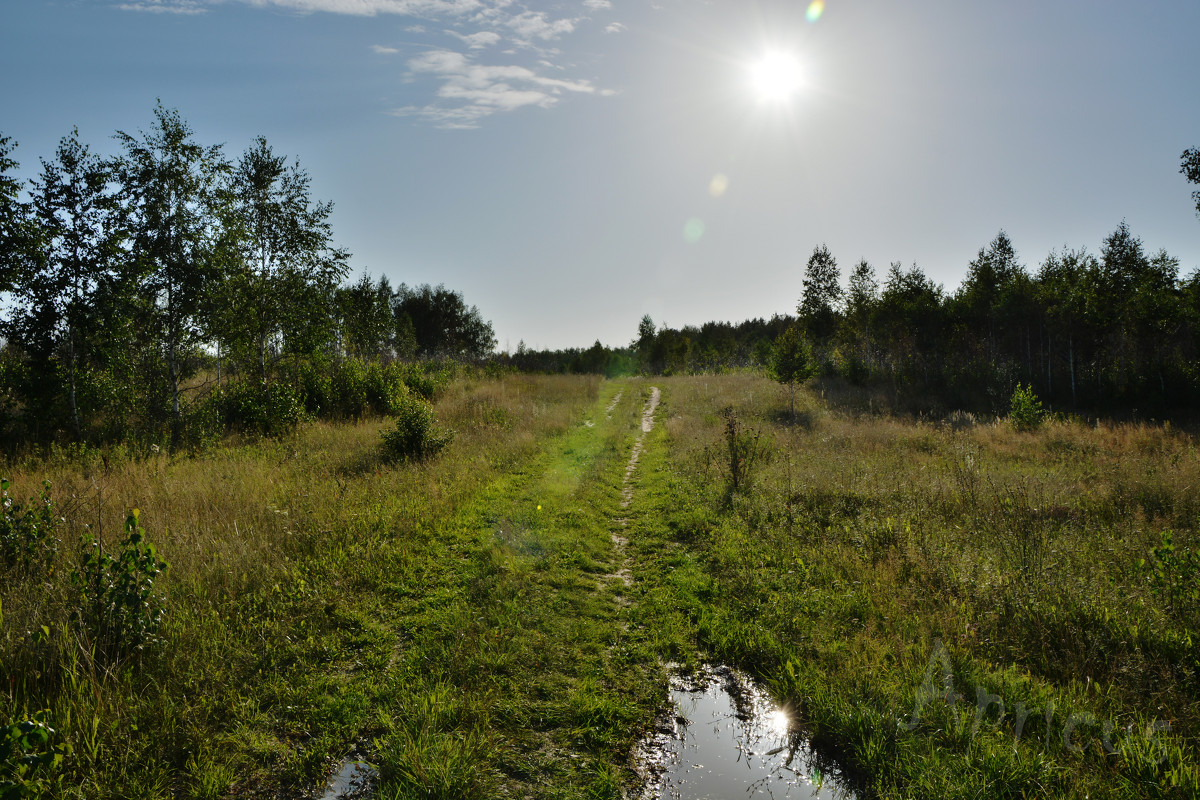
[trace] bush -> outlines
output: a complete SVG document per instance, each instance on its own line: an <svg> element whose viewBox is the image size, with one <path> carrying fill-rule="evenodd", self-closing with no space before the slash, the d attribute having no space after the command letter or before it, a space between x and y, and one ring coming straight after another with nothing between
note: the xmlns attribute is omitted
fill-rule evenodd
<svg viewBox="0 0 1200 800"><path fill-rule="evenodd" d="M453 432L437 426L434 410L429 402L412 394L405 393L396 399L395 427L382 433L382 449L385 460L391 461L428 458L436 454L452 440Z"/></svg>
<svg viewBox="0 0 1200 800"><path fill-rule="evenodd" d="M358 359L347 359L334 366L332 377L332 408L327 410L339 416L356 419L365 415L369 407L368 384L368 371L366 365Z"/></svg>
<svg viewBox="0 0 1200 800"><path fill-rule="evenodd" d="M334 405L333 382L327 364L321 361L306 360L298 367L298 388L306 413L313 417L324 417L330 414Z"/></svg>
<svg viewBox="0 0 1200 800"><path fill-rule="evenodd" d="M61 774L52 781L50 775L58 771L64 756L70 752L70 745L56 743L59 734L45 722L46 712L39 712L32 717L9 724L0 724L0 799L9 800L46 796L54 789L61 789Z"/></svg>
<svg viewBox="0 0 1200 800"><path fill-rule="evenodd" d="M159 560L154 546L145 540L144 530L139 526L139 509L131 509L126 521L126 536L116 557L102 551L98 542L89 534L83 538L86 550L80 569L72 571L71 580L80 592L80 605L72 614L72 619L93 644L96 657L112 663L155 640L163 612L160 602L154 591L155 578L168 567L166 562Z"/></svg>
<svg viewBox="0 0 1200 800"><path fill-rule="evenodd" d="M8 491L10 484L7 479L0 479L0 565L8 569L30 570L39 568L46 569L52 564L58 545L55 529L60 520L55 516L52 502L49 497L49 482L44 482L40 502L23 505L14 501Z"/></svg>
<svg viewBox="0 0 1200 800"><path fill-rule="evenodd" d="M408 393L402 372L397 366L373 363L368 365L366 375L367 400L369 409L377 414L384 415L395 413L401 397Z"/></svg>
<svg viewBox="0 0 1200 800"><path fill-rule="evenodd" d="M1041 402L1033 392L1031 386L1022 386L1019 382L1011 397L1010 416L1010 422L1015 429L1028 431L1038 428L1045 418L1046 414Z"/></svg>
<svg viewBox="0 0 1200 800"><path fill-rule="evenodd" d="M278 382L264 386L253 381L241 381L228 386L215 396L226 429L268 436L281 436L293 431L304 417L304 405L297 393L290 385Z"/></svg>
<svg viewBox="0 0 1200 800"><path fill-rule="evenodd" d="M1178 547L1174 544L1172 531L1163 531L1161 535L1161 546L1151 549L1151 561L1140 560L1138 565L1144 569L1152 592L1162 599L1170 615L1189 626L1194 626L1200 614L1200 552L1184 547Z"/></svg>

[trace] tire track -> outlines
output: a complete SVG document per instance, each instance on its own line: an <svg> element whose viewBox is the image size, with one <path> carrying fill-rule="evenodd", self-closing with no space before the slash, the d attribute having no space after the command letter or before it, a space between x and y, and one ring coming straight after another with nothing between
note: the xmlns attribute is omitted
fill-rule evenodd
<svg viewBox="0 0 1200 800"><path fill-rule="evenodd" d="M660 390L656 387L651 387L651 394L643 409L640 430L634 444L625 472L620 498L619 509L624 512L631 506L633 498L633 478L644 444L644 439L654 426L654 415L661 398ZM609 580L620 580L627 587L632 586L632 575L628 567L625 551L629 539L620 532L628 526L628 518L619 515L614 521L611 537L617 551L617 562L619 566L616 572L605 577ZM627 602L622 599L622 605Z"/></svg>

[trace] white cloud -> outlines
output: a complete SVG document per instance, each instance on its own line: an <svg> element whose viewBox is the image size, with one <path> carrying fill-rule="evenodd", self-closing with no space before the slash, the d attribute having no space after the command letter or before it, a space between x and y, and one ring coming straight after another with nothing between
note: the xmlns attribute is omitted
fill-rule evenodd
<svg viewBox="0 0 1200 800"><path fill-rule="evenodd" d="M462 34L452 30L446 30L445 33L455 37L467 44L470 49L482 49L495 44L501 40L501 36L495 32L489 31L485 31L469 34Z"/></svg>
<svg viewBox="0 0 1200 800"><path fill-rule="evenodd" d="M526 67L514 65L485 65L476 63L464 54L446 50L437 50L409 59L408 66L414 76L427 75L440 81L436 101L423 107L410 106L393 110L392 114L418 117L442 127L453 128L477 128L481 119L493 114L528 107L548 108L556 104L565 93L598 94L597 88L588 81L550 78Z"/></svg>
<svg viewBox="0 0 1200 800"><path fill-rule="evenodd" d="M378 14L392 14L426 18L432 18L450 15L463 16L485 8L484 0L237 0L256 7L275 7L291 9L304 13L323 12L360 16L374 16ZM202 13L206 6L214 5L225 0L139 0L135 2L118 3L116 7L124 10L187 14ZM510 0L493 0L492 6L506 6Z"/></svg>
<svg viewBox="0 0 1200 800"><path fill-rule="evenodd" d="M386 14L409 17L403 30L423 37L423 43L429 45L429 34L439 31L464 43L464 53L437 48L407 61L409 79L431 84L432 96L391 112L421 118L443 127L477 127L483 118L496 113L530 107L549 108L569 94L611 95L612 91L599 89L587 80L569 80L557 42L589 19L584 15L558 18L545 11L530 10L532 0L109 0L114 6L125 10L157 13L198 14L213 6L235 2L258 8L288 9L303 14L320 12L367 17ZM511 65L485 65L476 62L471 54L486 51ZM578 0L586 10L611 10L612 0ZM370 50L381 56L400 55L402 49L375 43ZM611 23L605 30L612 33L625 28L620 23Z"/></svg>
<svg viewBox="0 0 1200 800"><path fill-rule="evenodd" d="M374 16L378 14L393 14L420 17L437 17L445 15L463 15L476 10L484 4L479 0L240 0L252 5L261 7L274 6L293 9L302 12L323 12L361 16Z"/></svg>
<svg viewBox="0 0 1200 800"><path fill-rule="evenodd" d="M613 22L604 28L606 33L618 33L624 31L626 28L626 26L619 22Z"/></svg>
<svg viewBox="0 0 1200 800"><path fill-rule="evenodd" d="M508 18L505 24L516 33L518 37L527 41L535 39L550 40L575 31L575 21L568 19L549 20L543 12L524 11Z"/></svg>
<svg viewBox="0 0 1200 800"><path fill-rule="evenodd" d="M198 0L145 0L144 2L122 3L116 7L121 10L140 12L191 15L205 13L207 9L202 6Z"/></svg>

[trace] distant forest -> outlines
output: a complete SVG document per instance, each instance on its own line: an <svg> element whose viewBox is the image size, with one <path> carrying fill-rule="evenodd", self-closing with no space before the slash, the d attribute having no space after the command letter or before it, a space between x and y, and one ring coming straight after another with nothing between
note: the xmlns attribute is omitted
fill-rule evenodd
<svg viewBox="0 0 1200 800"><path fill-rule="evenodd" d="M795 316L670 328L643 317L629 346L533 351L520 344L514 353L496 353L493 328L459 293L441 286L393 286L365 275L347 284L349 253L333 245L331 205L311 199L309 174L259 137L234 161L218 146L201 145L177 111L157 105L150 130L115 134L120 153L101 157L72 131L27 185L13 176L15 143L0 134L0 446L70 440L198 442L234 429L273 433L302 418L387 413L397 393L414 389L428 395L449 365L467 362L537 372L678 374L769 366L780 341L802 341L811 374L839 377L936 406L1003 412L1016 383L1028 384L1055 409L1167 415L1200 406L1200 270L1181 278L1179 261L1164 251L1149 252L1123 221L1094 253L1084 249L1052 252L1033 270L1022 264L1004 231L978 253L957 290L950 293L916 267L893 263L882 277L864 260L851 267L846 284L833 254L822 244L808 258ZM1200 186L1200 150L1184 151L1180 172Z"/></svg>

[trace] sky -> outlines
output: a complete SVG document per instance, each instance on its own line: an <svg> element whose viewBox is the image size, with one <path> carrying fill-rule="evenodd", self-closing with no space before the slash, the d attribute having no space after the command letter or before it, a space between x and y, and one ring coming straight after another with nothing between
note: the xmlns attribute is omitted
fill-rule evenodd
<svg viewBox="0 0 1200 800"><path fill-rule="evenodd" d="M1055 248L1098 248L1123 219L1151 253L1165 248L1188 274L1200 266L1200 219L1179 165L1183 149L1200 146L1199 5L1195 0L1011 0L1007 2L827 0L824 4L754 0L5 0L0 3L0 132L18 141L19 176L30 179L74 126L98 153L116 154L113 132L149 129L156 100L179 111L203 144L220 144L235 159L260 135L309 171L315 199L332 201L335 242L351 251L353 274L456 289L494 325L500 349L628 344L643 314L672 327L795 312L807 257L826 243L845 274L864 257L883 275L892 261L914 264L953 292L976 253L1004 229L1031 271Z"/></svg>

